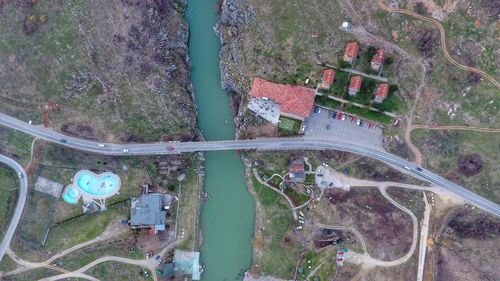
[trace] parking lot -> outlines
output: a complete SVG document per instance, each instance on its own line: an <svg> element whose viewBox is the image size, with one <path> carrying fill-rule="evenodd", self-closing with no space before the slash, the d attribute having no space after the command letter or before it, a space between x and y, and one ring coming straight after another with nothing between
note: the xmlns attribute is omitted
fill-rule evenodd
<svg viewBox="0 0 500 281"><path fill-rule="evenodd" d="M349 142L354 142L361 145L375 147L382 147L382 131L376 124L371 121L362 119L359 120L355 117L342 112L328 110L324 108L315 107L308 118L304 123L302 129L305 136L314 137L329 137Z"/></svg>

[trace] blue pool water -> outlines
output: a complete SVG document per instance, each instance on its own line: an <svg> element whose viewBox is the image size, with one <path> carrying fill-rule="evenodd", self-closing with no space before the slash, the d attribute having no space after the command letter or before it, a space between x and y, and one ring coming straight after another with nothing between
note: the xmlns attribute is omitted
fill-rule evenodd
<svg viewBox="0 0 500 281"><path fill-rule="evenodd" d="M110 174L103 174L96 176L92 172L81 171L75 181L78 187L84 192L91 195L97 196L101 196L113 193L119 188L119 181L116 175Z"/></svg>
<svg viewBox="0 0 500 281"><path fill-rule="evenodd" d="M81 196L80 192L74 188L71 187L67 189L67 190L63 195L63 200L68 203L71 204L77 204Z"/></svg>

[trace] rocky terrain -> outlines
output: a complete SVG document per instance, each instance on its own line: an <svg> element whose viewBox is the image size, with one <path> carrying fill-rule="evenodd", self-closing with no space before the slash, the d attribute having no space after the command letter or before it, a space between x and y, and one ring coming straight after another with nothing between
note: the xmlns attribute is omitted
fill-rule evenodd
<svg viewBox="0 0 500 281"><path fill-rule="evenodd" d="M4 40L0 49L0 80L3 86L0 90L0 112L42 124L68 134L85 138L119 142L136 142L166 140L189 140L197 138L196 123L196 111L192 93L187 57L188 27L183 18L184 10L187 4L185 0L162 0L158 1L120 0L107 1L105 5L99 1L0 1L1 12L0 29Z"/></svg>

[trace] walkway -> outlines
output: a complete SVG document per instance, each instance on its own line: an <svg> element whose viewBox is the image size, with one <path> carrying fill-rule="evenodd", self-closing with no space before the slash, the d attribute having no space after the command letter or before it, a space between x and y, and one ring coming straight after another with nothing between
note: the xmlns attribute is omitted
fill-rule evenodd
<svg viewBox="0 0 500 281"><path fill-rule="evenodd" d="M373 75L362 72L351 68L341 68L340 70L351 73L357 75L363 76L368 78L382 82L388 82L388 80L386 77L382 77L377 75Z"/></svg>
<svg viewBox="0 0 500 281"><path fill-rule="evenodd" d="M296 209L293 203L289 197L282 191L275 188L270 185L265 181L261 178L257 171L257 169L253 168L252 170L255 177L261 184L266 186L278 193L287 200L287 201L291 208L293 214L294 220L298 220L298 217Z"/></svg>
<svg viewBox="0 0 500 281"><path fill-rule="evenodd" d="M412 243L409 251L405 255L398 259L391 261L383 261L373 258L369 253L367 249L366 243L362 235L356 229L349 226L340 225L331 225L319 224L319 226L323 228L327 228L337 230L345 230L353 232L358 238L362 246L364 253L360 254L353 251L350 252L350 257L353 263L361 264L366 268L375 267L373 266L389 267L396 266L400 264L404 263L409 260L414 253L416 248L418 237L418 222L416 216L408 209L397 202L391 197L387 194L386 189L388 187L387 183L382 183L378 185L373 181L371 186L377 186L384 197L391 203L401 210L408 214L412 220L413 228L413 234Z"/></svg>
<svg viewBox="0 0 500 281"><path fill-rule="evenodd" d="M417 277L417 281L422 281L423 279L425 260L427 245L428 234L430 215L431 210L431 206L428 201L425 192L423 194L423 200L425 205L424 218L423 218L421 231L420 240L419 255L418 262Z"/></svg>

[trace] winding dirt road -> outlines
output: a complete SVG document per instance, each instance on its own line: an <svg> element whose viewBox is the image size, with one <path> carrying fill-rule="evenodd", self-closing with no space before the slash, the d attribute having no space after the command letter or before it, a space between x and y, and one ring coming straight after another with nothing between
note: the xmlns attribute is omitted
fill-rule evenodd
<svg viewBox="0 0 500 281"><path fill-rule="evenodd" d="M383 0L377 0L378 4L381 9L387 12L404 14L435 25L438 29L440 34L440 45L444 55L449 62L460 69L476 73L488 80L492 83L500 90L500 83L498 82L492 77L482 70L464 65L456 61L449 53L447 49L446 40L446 36L445 31L443 27L440 22L432 18L427 17L405 9L393 8L389 7L385 4Z"/></svg>
<svg viewBox="0 0 500 281"><path fill-rule="evenodd" d="M419 166L422 166L423 160L422 155L420 151L413 143L410 135L412 131L416 129L439 130L457 130L472 131L490 133L500 133L500 129L494 128L470 127L472 126L450 126L442 125L444 126L436 125L424 125L426 124L411 125L410 123L405 132L405 139L408 146L413 153L415 157L414 163Z"/></svg>

